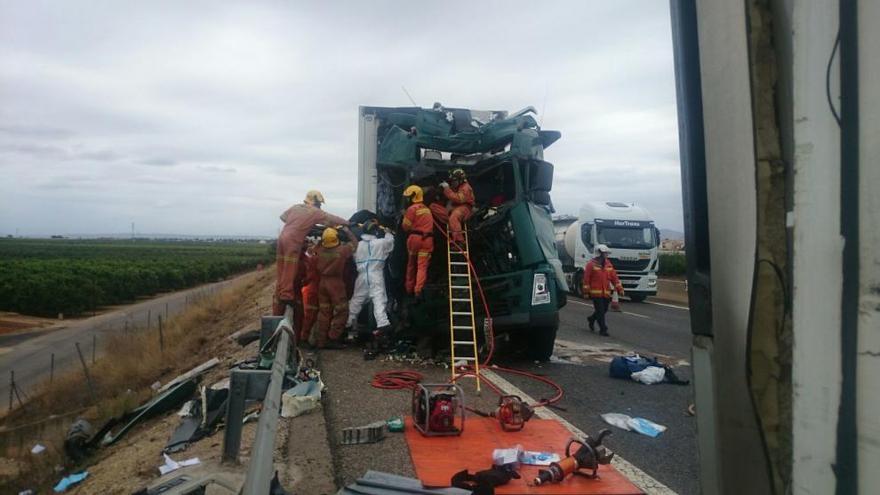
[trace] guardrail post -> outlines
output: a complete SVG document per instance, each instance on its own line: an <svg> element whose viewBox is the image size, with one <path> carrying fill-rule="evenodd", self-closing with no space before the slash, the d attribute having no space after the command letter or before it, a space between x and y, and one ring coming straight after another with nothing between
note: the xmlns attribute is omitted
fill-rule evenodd
<svg viewBox="0 0 880 495"><path fill-rule="evenodd" d="M222 461L227 462L237 462L241 443L242 424L244 413L246 398L246 392L248 384L248 375L237 370L233 370L230 377L229 396L227 404L226 429L224 436Z"/></svg>

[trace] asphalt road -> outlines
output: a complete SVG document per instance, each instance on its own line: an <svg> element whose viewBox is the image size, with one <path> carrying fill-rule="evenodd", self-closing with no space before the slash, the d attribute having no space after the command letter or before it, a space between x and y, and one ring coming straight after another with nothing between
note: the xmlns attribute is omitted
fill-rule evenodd
<svg viewBox="0 0 880 495"><path fill-rule="evenodd" d="M76 347L78 342L87 363L91 362L94 341L97 345L95 352L100 352L103 334L147 327L149 317L152 330L156 328L159 314L166 318L184 310L188 303L203 295L212 293L237 280L254 275L253 271L235 278L164 295L103 313L94 317L67 321L62 324L32 331L0 336L0 409L7 410L10 387L10 377L12 370L18 388L26 395L32 393L37 384L48 377L53 353L56 373L63 369L79 363Z"/></svg>
<svg viewBox="0 0 880 495"><path fill-rule="evenodd" d="M623 313L609 313L608 320L610 337L601 337L587 329L586 319L592 312L592 304L573 297L561 313L561 325L557 337L556 357L549 363L541 364L520 360L512 360L505 363L517 368L530 370L550 377L564 388L566 394L559 405L567 410L555 412L588 434L595 434L603 428L610 428L614 434L605 441L609 447L632 464L677 492L683 494L699 493L695 418L686 414L687 406L693 402L692 387L668 384L644 385L632 381L609 378L607 359L621 352L636 351L649 356L660 355L660 360L673 365L680 379L691 380L689 315L687 310L666 305L622 302ZM649 419L669 428L656 439L606 425L599 415L614 412ZM515 376L503 375L506 379L536 399L547 396L550 392L545 385Z"/></svg>

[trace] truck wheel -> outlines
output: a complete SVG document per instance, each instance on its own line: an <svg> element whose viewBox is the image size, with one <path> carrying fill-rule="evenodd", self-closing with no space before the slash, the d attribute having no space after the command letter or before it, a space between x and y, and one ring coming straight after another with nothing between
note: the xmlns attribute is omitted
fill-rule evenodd
<svg viewBox="0 0 880 495"><path fill-rule="evenodd" d="M641 294L632 294L628 296L631 301L633 302L640 303L645 301L646 297L645 295Z"/></svg>
<svg viewBox="0 0 880 495"><path fill-rule="evenodd" d="M531 331L528 353L530 359L544 362L549 360L553 353L558 324L546 327L541 327L533 328Z"/></svg>

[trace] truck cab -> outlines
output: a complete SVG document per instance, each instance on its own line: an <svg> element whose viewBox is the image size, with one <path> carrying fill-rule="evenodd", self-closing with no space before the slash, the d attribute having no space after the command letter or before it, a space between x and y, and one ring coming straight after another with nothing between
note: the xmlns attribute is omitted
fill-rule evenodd
<svg viewBox="0 0 880 495"><path fill-rule="evenodd" d="M425 190L425 203L444 202L438 186L454 168L463 169L476 196L476 204L467 225L471 260L480 279L495 334L509 333L520 336L530 354L537 359L548 359L552 353L558 322L558 310L565 302L567 287L556 249L551 214L553 210L549 192L552 186L553 165L543 160L543 151L560 137L560 132L540 130L531 107L515 113L448 108L436 103L433 108L361 107L359 113L359 146L358 207L375 213L384 224L399 227L406 205L401 193L411 184L419 185ZM427 330L448 337L448 297L446 237L435 227L434 248L421 304L407 304L403 286L407 254L404 235L397 236L399 243L389 261L389 291L400 310L400 326L424 335ZM484 313L479 291L475 289L475 310ZM485 314L477 314L484 327L488 323Z"/></svg>
<svg viewBox="0 0 880 495"><path fill-rule="evenodd" d="M583 205L576 220L571 220L558 241L566 272L568 284L574 293L580 296L584 265L592 258L596 244L604 244L612 250L609 258L616 269L626 293L632 301L639 302L657 293L657 271L659 267L658 254L660 235L649 212L644 208L631 203L615 202L591 202Z"/></svg>

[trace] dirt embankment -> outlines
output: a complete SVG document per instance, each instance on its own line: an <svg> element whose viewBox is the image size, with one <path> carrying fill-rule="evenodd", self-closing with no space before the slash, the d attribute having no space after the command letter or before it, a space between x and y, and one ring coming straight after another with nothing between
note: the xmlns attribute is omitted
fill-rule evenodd
<svg viewBox="0 0 880 495"><path fill-rule="evenodd" d="M81 369L77 368L47 384L23 407L6 418L3 426L9 430L55 415L62 415L73 410L83 409L82 415L98 427L107 419L146 401L153 394L150 385L157 381L162 383L216 356L222 362L203 377L202 384L209 385L228 377L228 367L238 360L253 357L256 353L255 344L243 348L227 337L241 328L258 328L260 315L269 314L274 275L271 270L265 270L191 306L186 312L168 321L160 341L156 332L122 333L107 342L104 355L90 370L96 399L89 393ZM65 465L65 472L89 471L89 479L70 493L130 493L159 477L157 467L164 462L161 451L180 419L172 412L135 427L119 443L98 450L93 457L79 467L66 463L61 452L62 435L56 431L51 438L33 439L50 448L38 457L28 453L33 442L27 442L17 458L0 459L0 464L18 467L0 472L0 492L16 492L28 488L47 488L63 476L54 469L55 464ZM198 456L204 465L219 462L222 432L202 440L174 457L180 460ZM242 443L247 447L254 425L248 425Z"/></svg>

